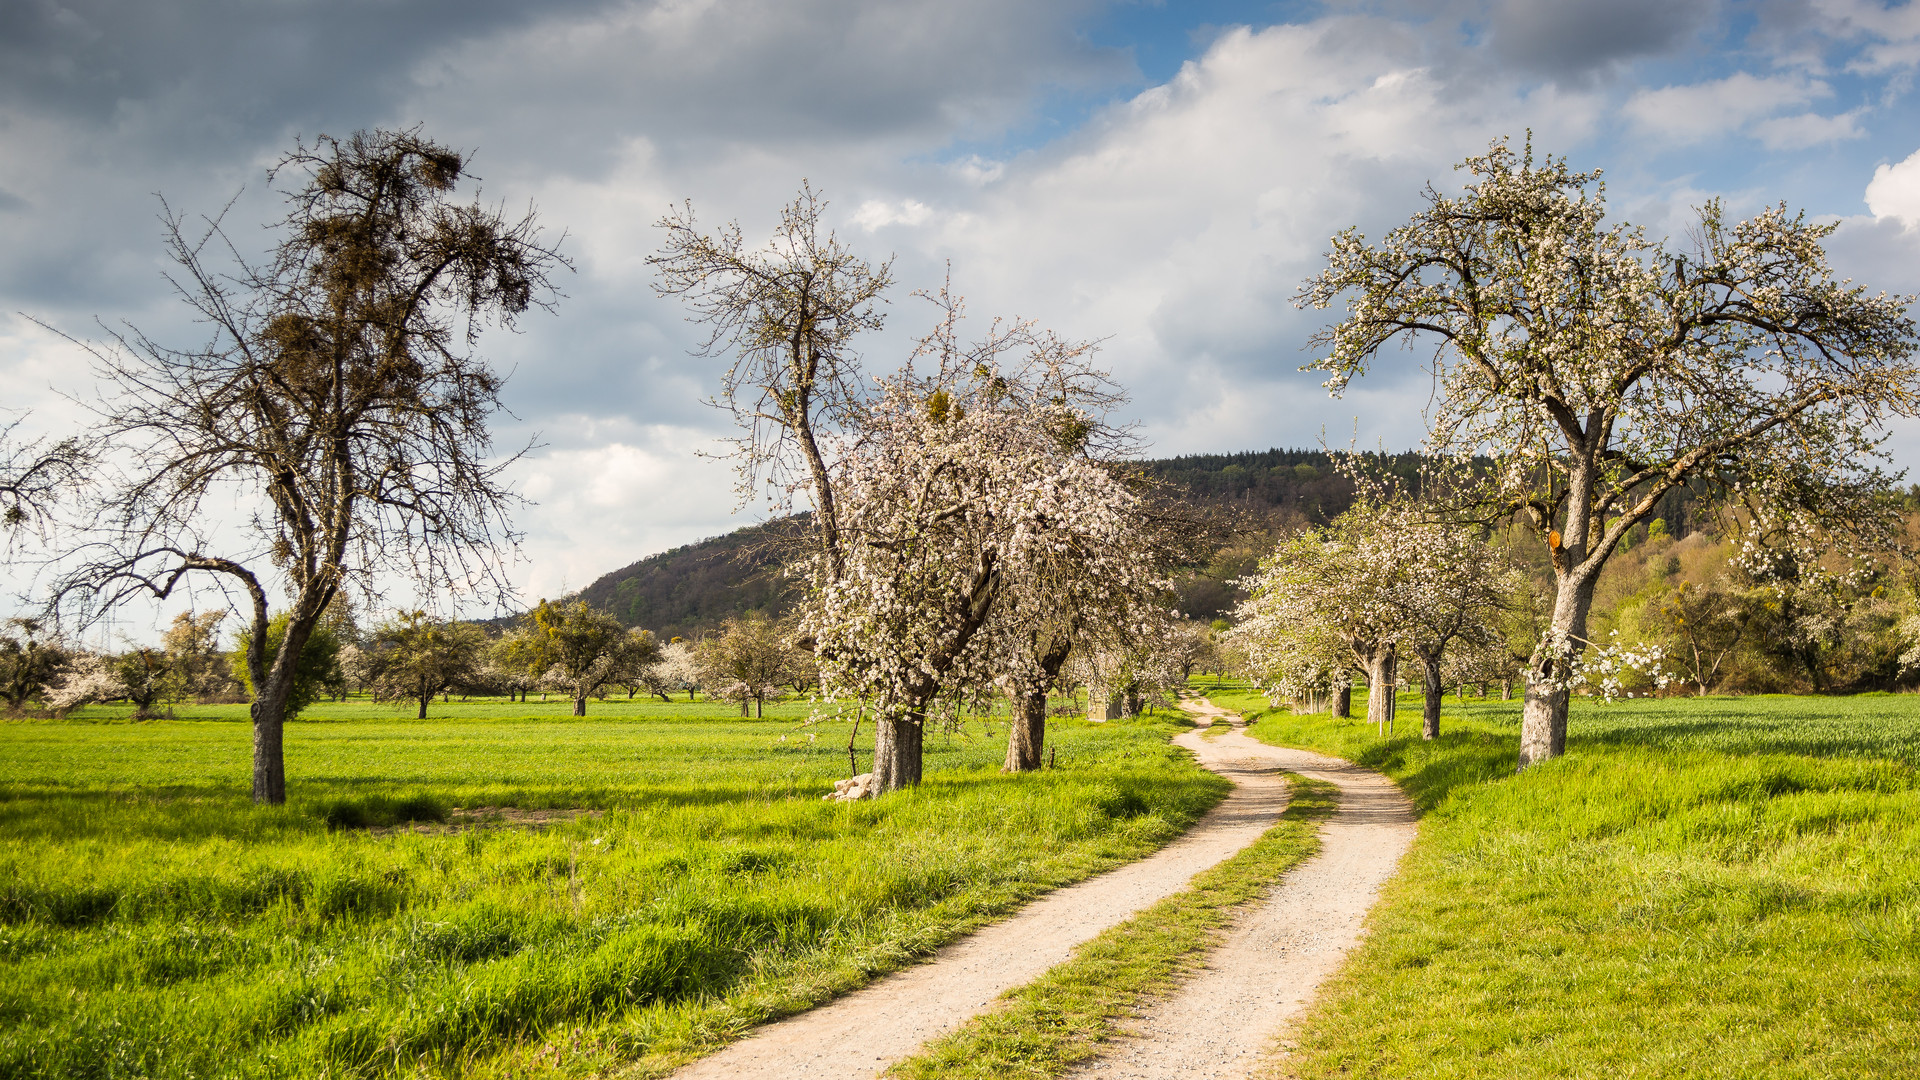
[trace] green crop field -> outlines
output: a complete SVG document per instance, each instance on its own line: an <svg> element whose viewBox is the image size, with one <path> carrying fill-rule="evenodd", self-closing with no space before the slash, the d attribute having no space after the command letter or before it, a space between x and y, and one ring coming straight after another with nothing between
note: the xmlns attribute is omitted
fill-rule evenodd
<svg viewBox="0 0 1920 1080"><path fill-rule="evenodd" d="M819 798L847 769L847 722L806 723L805 703L774 705L764 720L741 720L725 704L594 701L585 720L567 717L568 703L436 703L432 720L398 719L390 706L322 704L287 729L288 806L263 810L247 804L249 727L244 706L179 709L179 719L129 724L108 708L57 721L0 723L0 1077L590 1075L617 1067L649 1075L771 1017L801 1009L926 952L1037 893L1144 854L1169 840L1220 797L1226 785L1166 743L1176 720L1053 724L1057 768L1020 777L999 776L1004 724L928 735L927 784L877 802L825 803Z"/></svg>
<svg viewBox="0 0 1920 1080"><path fill-rule="evenodd" d="M1289 715L1243 685L1218 688L1198 684L1217 703L1246 712L1259 739L1343 756L1395 776L1425 813L1418 843L1372 917L1369 936L1308 1017L1287 1072L1298 1077L1881 1077L1920 1076L1920 695L1574 703L1567 756L1515 776L1519 703L1448 700L1441 740L1419 740L1417 695L1401 702L1401 733L1383 742L1364 721Z"/></svg>

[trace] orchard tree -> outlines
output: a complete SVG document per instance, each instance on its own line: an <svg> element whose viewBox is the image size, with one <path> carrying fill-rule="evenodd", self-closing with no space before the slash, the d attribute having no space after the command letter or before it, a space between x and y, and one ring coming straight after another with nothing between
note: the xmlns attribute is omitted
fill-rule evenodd
<svg viewBox="0 0 1920 1080"><path fill-rule="evenodd" d="M1375 515L1374 540L1363 557L1395 570L1381 599L1397 614L1400 651L1413 656L1421 667L1423 694L1422 738L1430 740L1439 737L1442 701L1448 677L1458 669L1448 665L1449 653L1470 655L1505 644L1499 623L1500 611L1516 583L1498 550L1467 528L1424 520L1418 508L1405 506L1378 508L1363 505L1348 512Z"/></svg>
<svg viewBox="0 0 1920 1080"><path fill-rule="evenodd" d="M434 619L422 610L400 613L374 629L362 660L365 677L377 700L410 700L418 703L416 718L426 720L428 707L434 696L483 681L484 664L489 643L484 630L472 623Z"/></svg>
<svg viewBox="0 0 1920 1080"><path fill-rule="evenodd" d="M1322 529L1307 529L1281 542L1249 582L1249 597L1237 607L1231 637L1243 650L1248 668L1274 699L1308 697L1334 689L1357 667L1365 673L1370 689L1367 719L1384 734L1391 729L1403 615L1393 602L1403 571L1393 560L1382 556L1377 515L1350 510Z"/></svg>
<svg viewBox="0 0 1920 1080"><path fill-rule="evenodd" d="M223 609L199 613L183 612L176 615L161 638L166 661L166 697L173 700L214 699L239 700L241 683L233 677L229 660L221 644L220 627L229 613Z"/></svg>
<svg viewBox="0 0 1920 1080"><path fill-rule="evenodd" d="M736 221L711 234L699 231L690 201L656 223L666 236L660 251L647 260L659 273L658 295L682 298L709 335L697 355L727 358L717 405L729 411L742 431L735 441L741 505L758 497L763 486L777 508L790 508L793 495L804 490L812 504L818 549L836 575L840 568L839 515L826 440L854 424L867 390L853 338L884 323L879 307L891 282L891 260L876 266L853 255L821 221L828 203L804 183L796 199L782 210L780 224L765 249L749 249Z"/></svg>
<svg viewBox="0 0 1920 1080"><path fill-rule="evenodd" d="M936 699L977 697L1003 674L990 628L1003 594L1037 582L1043 563L1075 551L1110 551L1127 532L1122 489L1110 472L1088 459L1084 446L1102 427L1098 413L1077 403L1083 394L1104 401L1105 375L1084 365L1088 347L1035 332L1028 324L997 325L981 342L964 346L956 335L961 305L943 293L936 297L944 315L915 356L933 368L921 376L911 366L879 384L838 476L843 547L838 558L819 552L806 565L811 587L802 609L801 635L813 641L828 696L870 701L877 724L871 791L883 793L920 782L924 725Z"/></svg>
<svg viewBox="0 0 1920 1080"><path fill-rule="evenodd" d="M762 614L727 619L721 630L702 639L694 646L693 655L698 681L710 695L740 702L742 716L746 716L751 705L755 716L763 715L765 698L778 695L781 687L795 681L795 651L780 626Z"/></svg>
<svg viewBox="0 0 1920 1080"><path fill-rule="evenodd" d="M499 550L517 541L505 516L513 501L487 431L504 379L472 351L487 322L510 326L528 309L551 305L550 275L566 261L541 237L532 213L514 220L478 202L457 203L454 190L468 173L468 158L410 131L381 131L297 145L270 174L287 199L273 255L264 265L247 265L215 222L199 233L169 210L164 219L177 292L212 333L204 346L177 350L131 329L92 349L107 386L92 444L116 465L117 480L98 491L93 541L74 553L58 596L96 611L143 595L164 600L189 577L207 573L242 595L249 645L243 664L255 689L252 796L259 803L284 803L283 733L304 649L336 595L352 580L371 596L382 574L403 574L422 591L497 592ZM232 498L256 501L249 544L214 525ZM284 634L269 634L275 577L289 598ZM224 273L212 257L223 249L238 267Z"/></svg>
<svg viewBox="0 0 1920 1080"><path fill-rule="evenodd" d="M68 665L71 653L62 644L58 634L44 620L28 617L16 617L7 620L4 631L0 631L0 695L13 710L20 710L30 700L43 694L48 686Z"/></svg>
<svg viewBox="0 0 1920 1080"><path fill-rule="evenodd" d="M594 609L582 600L554 602L544 600L525 618L524 633L511 638L505 643L511 664L527 674L563 688L572 695L574 716L586 716L586 700L602 687L611 683L628 634L614 616Z"/></svg>
<svg viewBox="0 0 1920 1080"><path fill-rule="evenodd" d="M661 658L661 647L654 633L640 628L632 628L627 631L615 649L610 672L610 683L627 690L630 700L638 690L645 689L670 701L664 691L665 681L657 672Z"/></svg>
<svg viewBox="0 0 1920 1080"><path fill-rule="evenodd" d="M1835 229L1777 207L1733 223L1717 201L1701 207L1686 250L1672 250L1628 224L1607 224L1600 174L1573 172L1562 159L1517 155L1503 141L1461 166L1473 176L1460 196L1427 189L1425 208L1374 246L1353 229L1334 237L1326 269L1302 288L1298 302L1320 309L1345 301L1344 318L1315 337L1330 390L1337 395L1391 343L1431 340L1437 396L1426 450L1447 460L1490 454L1496 466L1459 492L1462 515L1491 523L1516 515L1547 547L1556 587L1550 623L1529 663L1519 767L1564 753L1569 688L1577 681L1598 574L1630 529L1651 517L1663 495L1686 486L1732 494L1797 538L1886 526L1890 509L1874 499L1888 481L1877 431L1888 418L1915 413L1915 335L1906 298L1877 295L1832 276L1821 242Z"/></svg>

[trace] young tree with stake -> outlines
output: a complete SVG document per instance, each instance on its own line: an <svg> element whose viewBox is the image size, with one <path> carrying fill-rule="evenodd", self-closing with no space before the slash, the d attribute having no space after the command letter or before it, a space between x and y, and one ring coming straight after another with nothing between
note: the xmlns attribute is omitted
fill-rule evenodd
<svg viewBox="0 0 1920 1080"><path fill-rule="evenodd" d="M1890 512L1874 498L1889 479L1875 464L1887 460L1874 432L1885 419L1916 412L1915 334L1907 298L1873 294L1832 277L1821 242L1834 229L1774 207L1745 222L1730 222L1717 201L1700 207L1689 250L1677 253L1626 224L1607 224L1600 174L1572 172L1563 160L1515 153L1503 141L1463 165L1473 178L1458 197L1428 188L1425 208L1374 246L1352 229L1334 238L1325 271L1304 285L1298 302L1321 309L1345 299L1344 318L1314 338L1336 395L1395 340L1431 339L1439 394L1426 449L1446 458L1491 454L1497 467L1461 493L1461 515L1489 522L1517 516L1548 549L1556 585L1550 623L1529 665L1519 767L1564 753L1569 688L1577 679L1598 574L1629 529L1651 517L1663 494L1692 483L1747 499L1772 520L1798 523L1793 534L1883 528Z"/></svg>

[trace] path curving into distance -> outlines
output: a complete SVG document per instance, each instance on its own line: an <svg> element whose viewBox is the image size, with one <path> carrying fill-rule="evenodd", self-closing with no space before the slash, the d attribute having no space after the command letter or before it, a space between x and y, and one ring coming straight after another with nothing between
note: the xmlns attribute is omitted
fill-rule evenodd
<svg viewBox="0 0 1920 1080"><path fill-rule="evenodd" d="M1323 853L1290 874L1275 896L1286 893L1296 875L1329 859L1347 836L1334 829L1352 813L1382 813L1373 797L1348 787L1371 776L1392 790L1389 780L1335 759L1265 746L1236 730L1220 738L1202 738L1198 730L1174 738L1206 767L1235 782L1234 791L1183 835L1152 856L1049 894L1008 917L940 950L930 959L807 1012L762 1026L751 1035L674 1072L675 1080L807 1078L870 1078L991 1006L1003 992L1031 981L1069 957L1074 947L1184 887L1193 876L1244 849L1275 823L1286 804L1286 785L1277 768L1325 778L1342 786L1341 810L1323 828ZM1229 1012L1245 1015L1249 1001L1285 1006L1243 1053L1240 1040L1179 1051L1248 1064L1310 989L1296 982L1242 988ZM1352 929L1301 927L1307 946L1282 943L1287 954L1325 958L1330 942L1342 953L1357 936L1359 920L1379 883L1369 878L1347 889ZM1181 703L1204 720L1227 714L1203 701ZM1095 1068L1127 1068L1126 1059L1102 1057ZM1237 927L1220 953L1229 954L1244 935ZM1239 1023L1216 1013L1205 1022L1230 1026ZM1234 1074L1173 1072L1138 1075L1203 1076ZM1207 980L1216 970L1212 961L1192 982ZM1386 864L1387 873L1406 846L1403 841ZM1370 811L1348 809L1356 794ZM1410 843L1412 815L1405 809L1405 830ZM1340 957L1336 951L1324 968L1329 972ZM1130 1073L1102 1071L1101 1076L1124 1076ZM1184 1000L1185 987L1168 1002Z"/></svg>
<svg viewBox="0 0 1920 1080"><path fill-rule="evenodd" d="M1259 752L1280 769L1336 784L1341 792L1337 812L1321 826L1321 852L1288 872L1266 898L1243 913L1201 970L1165 998L1149 1004L1130 1026L1130 1034L1107 1045L1100 1056L1067 1073L1068 1077L1113 1080L1238 1080L1252 1076L1275 1050L1276 1040L1360 939L1364 915L1414 840L1416 821L1411 804L1390 779L1341 759L1257 743L1236 726L1216 742L1251 753ZM1191 711L1212 715L1224 713L1202 699Z"/></svg>

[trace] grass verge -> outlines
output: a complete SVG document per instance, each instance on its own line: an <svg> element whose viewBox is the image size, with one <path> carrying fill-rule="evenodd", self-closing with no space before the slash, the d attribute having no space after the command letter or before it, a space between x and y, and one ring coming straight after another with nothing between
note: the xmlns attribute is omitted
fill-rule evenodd
<svg viewBox="0 0 1920 1080"><path fill-rule="evenodd" d="M1425 814L1417 842L1370 917L1369 934L1303 1020L1283 1074L1308 1080L1338 1077L1876 1077L1920 1075L1920 785L1915 776L1920 697L1681 699L1574 705L1567 756L1515 775L1520 703L1448 701L1441 739L1377 738L1363 721L1289 715L1244 686L1206 691L1217 704L1246 713L1253 738L1342 756L1395 778Z"/></svg>
<svg viewBox="0 0 1920 1080"><path fill-rule="evenodd" d="M1096 726L1072 719L1049 726L1059 768L1003 777L1004 725L929 732L925 785L856 805L819 800L847 770L847 723L800 724L801 715L741 720L723 705L650 703L578 719L538 712L417 721L323 709L287 729L290 804L263 810L247 803L248 726L214 719L124 723L109 717L0 725L0 1077L585 1076L640 1062L640 1073L658 1073L765 1020L808 1007L909 962L1038 894L1156 850L1216 803L1228 786L1166 740L1187 723L1162 716ZM489 823L485 811L570 810L540 828ZM449 825L390 828L445 817Z"/></svg>
<svg viewBox="0 0 1920 1080"><path fill-rule="evenodd" d="M1330 783L1290 776L1291 800L1280 821L1249 848L1197 876L1190 887L1108 930L1076 950L1073 958L1039 979L1003 995L1004 1005L980 1016L890 1069L889 1075L914 1080L954 1080L978 1077L1054 1078L1097 1053L1099 1044L1114 1036L1119 1020L1135 1013L1147 998L1167 992L1202 963L1208 950L1220 942L1237 909L1263 896L1284 873L1318 851L1318 822L1334 811L1338 789Z"/></svg>

